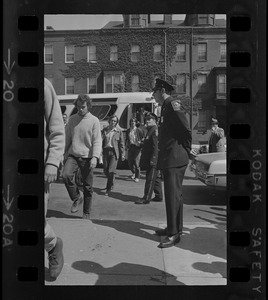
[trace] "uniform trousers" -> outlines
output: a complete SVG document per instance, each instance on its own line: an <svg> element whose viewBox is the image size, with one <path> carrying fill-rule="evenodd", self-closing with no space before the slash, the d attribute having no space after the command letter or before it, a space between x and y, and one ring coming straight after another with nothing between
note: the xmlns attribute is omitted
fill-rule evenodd
<svg viewBox="0 0 268 300"><path fill-rule="evenodd" d="M63 175L63 180L69 195L72 201L76 201L81 197L80 192L75 179L75 175L79 167L80 168L83 185L84 202L83 205L83 213L88 214L91 212L92 201L93 189L92 184L93 186L93 170L90 166L91 158L80 158L69 155L69 156L64 166Z"/></svg>
<svg viewBox="0 0 268 300"><path fill-rule="evenodd" d="M114 184L114 180L117 166L118 162L118 158L117 160L115 152L114 148L106 147L107 148L103 148L103 164L104 174L106 175L107 179L106 189L109 191L113 188Z"/></svg>
<svg viewBox="0 0 268 300"><path fill-rule="evenodd" d="M45 183L44 203L45 222L45 226L44 242L45 250L48 252L52 250L55 246L57 241L57 238L55 233L52 228L49 224L46 219L47 209L49 197L49 191L50 185L47 183Z"/></svg>
<svg viewBox="0 0 268 300"><path fill-rule="evenodd" d="M140 178L140 165L141 151L141 147L134 145L130 145L130 147L128 151L128 163L129 167L133 174L134 174L135 178Z"/></svg>
<svg viewBox="0 0 268 300"><path fill-rule="evenodd" d="M182 186L183 180L187 165L180 167L163 168L164 185L165 203L166 208L167 226L167 230L169 236L182 233L183 225L183 207Z"/></svg>
<svg viewBox="0 0 268 300"><path fill-rule="evenodd" d="M152 193L154 192L155 194L155 198L159 199L159 201L162 200L163 197L161 180L160 171L158 170L155 169L157 168L150 166L146 171L146 178L144 190L144 194L143 199L147 200L145 201L150 201L152 197Z"/></svg>

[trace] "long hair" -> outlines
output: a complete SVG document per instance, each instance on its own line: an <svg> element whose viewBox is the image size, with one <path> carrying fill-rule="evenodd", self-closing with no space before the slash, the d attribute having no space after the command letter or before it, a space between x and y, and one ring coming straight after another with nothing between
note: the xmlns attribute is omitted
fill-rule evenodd
<svg viewBox="0 0 268 300"><path fill-rule="evenodd" d="M115 115L113 115L109 117L108 122L110 124L111 119L116 118L116 125L115 126L118 124L119 120L117 116Z"/></svg>
<svg viewBox="0 0 268 300"><path fill-rule="evenodd" d="M73 104L76 106L77 106L77 102L79 101L83 103L86 102L86 103L88 110L92 108L92 101L90 97L88 95L84 94L79 94L77 98L74 102Z"/></svg>

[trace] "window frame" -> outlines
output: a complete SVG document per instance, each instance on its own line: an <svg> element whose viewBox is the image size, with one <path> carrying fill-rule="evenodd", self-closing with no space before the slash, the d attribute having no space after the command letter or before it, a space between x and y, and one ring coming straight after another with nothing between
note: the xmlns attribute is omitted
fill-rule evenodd
<svg viewBox="0 0 268 300"><path fill-rule="evenodd" d="M136 44L132 44L134 45L131 45L131 62L139 62L141 59L140 46ZM133 49L135 47L136 47L140 50L138 52L134 52ZM134 57L137 56L137 60L134 60L133 57L134 55Z"/></svg>
<svg viewBox="0 0 268 300"><path fill-rule="evenodd" d="M197 76L197 84L198 90L201 88L203 88L201 87L207 83L207 78L208 74L202 73L198 73ZM199 79L201 76L206 79L205 80L200 86L199 82Z"/></svg>
<svg viewBox="0 0 268 300"><path fill-rule="evenodd" d="M226 61L227 59L227 45L226 41L220 41L220 60L222 61ZM222 45L225 45L225 49L223 50L225 50L224 53L225 51L225 56L222 56Z"/></svg>
<svg viewBox="0 0 268 300"><path fill-rule="evenodd" d="M123 91L123 87L122 77L123 73L121 72L106 72L108 73L104 73L103 80L104 89L104 93L116 93L121 91L114 90L117 84L115 81L116 78L115 77L119 76L120 84L120 90ZM111 91L107 91L107 89L106 78L107 80L110 76L111 78Z"/></svg>
<svg viewBox="0 0 268 300"><path fill-rule="evenodd" d="M87 61L88 63L93 62L93 63L97 61L97 49L96 45L92 44L90 45L88 45L87 48ZM91 47L93 47L95 51L94 50L93 54L89 52L89 51ZM90 59L90 55L94 55L94 59Z"/></svg>
<svg viewBox="0 0 268 300"><path fill-rule="evenodd" d="M70 95L75 94L75 84L74 77L68 77L66 78L65 79L65 95ZM68 89L69 85L68 87L67 83L69 79L72 79L73 81L73 92L72 93L68 93Z"/></svg>
<svg viewBox="0 0 268 300"><path fill-rule="evenodd" d="M70 63L74 63L75 59L75 46L73 45L65 45L65 63L69 64ZM71 53L67 53L67 49L70 47L74 48L73 49L73 53L69 54ZM67 55L73 55L73 60L67 60Z"/></svg>
<svg viewBox="0 0 268 300"><path fill-rule="evenodd" d="M180 43L176 45L176 60L181 61L186 61L186 43ZM180 53L178 50L179 46L180 46L183 45L184 47L184 51L181 53L184 53L183 56L179 55Z"/></svg>
<svg viewBox="0 0 268 300"><path fill-rule="evenodd" d="M54 56L53 45L47 44L45 45L44 46L44 64L53 64L54 62ZM46 61L46 55L50 55L48 54L46 54L46 47L51 47L52 51L52 53L50 54L52 57L52 61Z"/></svg>
<svg viewBox="0 0 268 300"><path fill-rule="evenodd" d="M226 94L227 88L227 79L226 74L220 73L222 74L217 74L217 94ZM224 77L224 83L220 83L220 77ZM224 87L223 91L220 91L220 85L223 85Z"/></svg>
<svg viewBox="0 0 268 300"><path fill-rule="evenodd" d="M111 45L110 48L110 61L118 61L118 45ZM116 51L112 51L113 46L114 47L116 48ZM115 59L112 59L113 56L115 56Z"/></svg>
<svg viewBox="0 0 268 300"><path fill-rule="evenodd" d="M89 94L93 94L97 93L97 77L95 76L96 77L92 76L88 76L90 77L87 77L87 93ZM95 89L96 91L94 93L90 92L90 87L89 83L90 79L94 79L95 81Z"/></svg>
<svg viewBox="0 0 268 300"><path fill-rule="evenodd" d="M163 60L163 58L161 54L162 52L162 45L160 44L157 44L153 45L153 61L158 62ZM158 45L160 49L161 50L157 52L156 49L156 48ZM159 58L159 59L157 58L158 56Z"/></svg>
<svg viewBox="0 0 268 300"><path fill-rule="evenodd" d="M208 55L208 43L206 42L198 42L197 49L197 60L199 61L203 61L201 62L206 61L207 61ZM206 49L205 50L205 58L201 57L200 55L200 51L199 46L201 45L205 45Z"/></svg>

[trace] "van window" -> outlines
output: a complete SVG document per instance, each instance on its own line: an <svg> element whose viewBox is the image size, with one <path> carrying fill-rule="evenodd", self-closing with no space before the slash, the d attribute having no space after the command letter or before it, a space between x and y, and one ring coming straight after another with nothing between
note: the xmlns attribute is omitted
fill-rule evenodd
<svg viewBox="0 0 268 300"><path fill-rule="evenodd" d="M93 105L91 110L90 112L100 120L108 120L110 116L112 116L115 112L117 108L117 105ZM73 115L77 113L77 108L75 107L72 112L71 115Z"/></svg>
<svg viewBox="0 0 268 300"><path fill-rule="evenodd" d="M128 106L126 106L119 120L119 126L124 129L127 129L128 125Z"/></svg>

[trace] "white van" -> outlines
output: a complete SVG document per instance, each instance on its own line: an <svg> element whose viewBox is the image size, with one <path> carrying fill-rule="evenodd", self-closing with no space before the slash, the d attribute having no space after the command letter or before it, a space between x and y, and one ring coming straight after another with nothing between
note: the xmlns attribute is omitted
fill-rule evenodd
<svg viewBox="0 0 268 300"><path fill-rule="evenodd" d="M119 126L121 130L125 131L129 126L129 121L132 117L136 117L138 121L142 124L144 123L141 112L143 110L156 113L158 116L158 106L155 100L152 96L152 92L134 92L132 93L112 93L92 94L88 94L92 100L93 106L91 112L94 115L99 118L101 124L101 128L108 125L108 120L110 116L114 114L118 117L119 121ZM70 95L59 95L58 98L61 106L62 112L67 115L67 120L73 114L77 113L77 110L73 103L78 96L79 95L72 94Z"/></svg>

